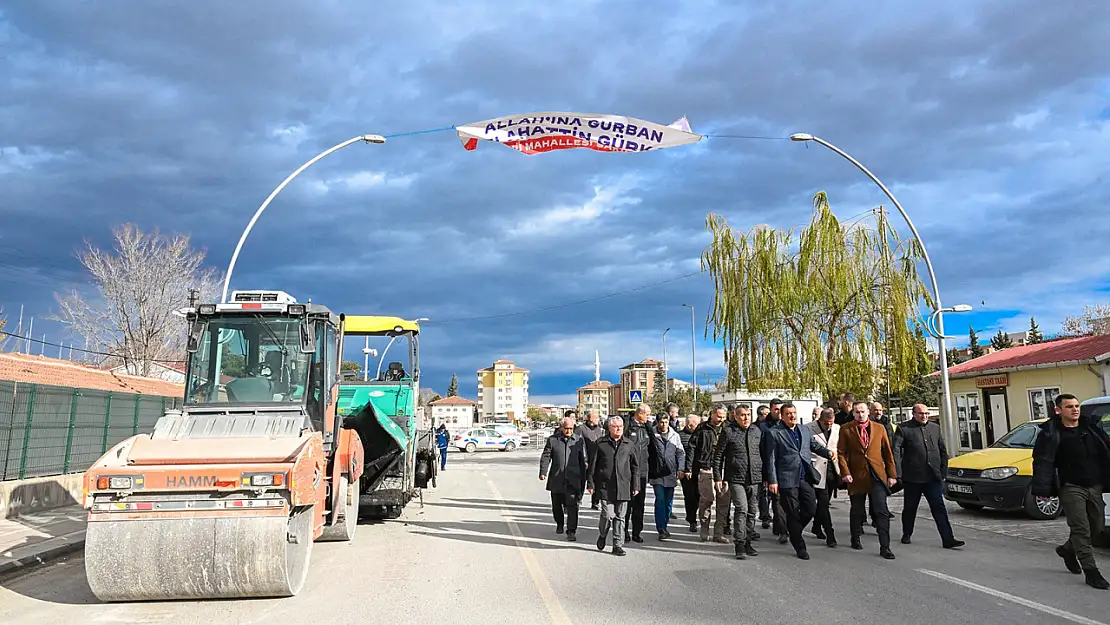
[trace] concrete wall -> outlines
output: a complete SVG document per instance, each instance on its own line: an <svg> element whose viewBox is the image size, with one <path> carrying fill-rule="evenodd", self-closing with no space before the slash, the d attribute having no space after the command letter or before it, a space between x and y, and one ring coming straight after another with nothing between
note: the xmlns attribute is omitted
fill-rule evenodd
<svg viewBox="0 0 1110 625"><path fill-rule="evenodd" d="M83 490L83 473L72 473L60 475L0 482L0 518L10 518L59 507L80 504Z"/></svg>

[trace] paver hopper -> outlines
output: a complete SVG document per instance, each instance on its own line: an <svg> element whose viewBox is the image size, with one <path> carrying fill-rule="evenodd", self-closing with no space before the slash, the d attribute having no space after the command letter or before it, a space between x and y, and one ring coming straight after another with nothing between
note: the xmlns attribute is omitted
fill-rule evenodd
<svg viewBox="0 0 1110 625"><path fill-rule="evenodd" d="M296 595L305 582L314 540L352 540L357 523L358 489L365 452L356 430L342 427L337 411L343 318L320 305L300 303L281 291L237 291L229 304L203 304L186 312L190 325L185 402L181 411L167 411L151 433L131 437L114 446L85 473L84 504L89 511L85 551L86 576L93 593L102 600L115 601L280 596Z"/></svg>
<svg viewBox="0 0 1110 625"><path fill-rule="evenodd" d="M416 420L416 399L419 394L419 322L390 316L348 316L344 317L343 330L344 340L356 337L389 337L389 342L381 355L376 372L365 371L362 376L345 379L340 386L338 413L346 416L344 427L355 428L365 446L365 464L359 489L360 517L398 518L405 506L431 482L433 486L438 465L433 431L421 429Z"/></svg>

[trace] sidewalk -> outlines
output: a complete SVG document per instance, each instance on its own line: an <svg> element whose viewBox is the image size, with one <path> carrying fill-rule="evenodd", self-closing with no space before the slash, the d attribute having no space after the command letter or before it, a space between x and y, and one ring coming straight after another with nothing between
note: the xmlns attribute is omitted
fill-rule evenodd
<svg viewBox="0 0 1110 625"><path fill-rule="evenodd" d="M0 578L26 567L30 567L81 549L84 544L87 512L77 504L12 518L0 519Z"/></svg>

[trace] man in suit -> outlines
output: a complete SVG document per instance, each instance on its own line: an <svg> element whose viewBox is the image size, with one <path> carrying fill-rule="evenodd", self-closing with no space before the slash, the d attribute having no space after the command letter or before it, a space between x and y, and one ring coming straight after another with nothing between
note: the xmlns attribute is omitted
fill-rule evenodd
<svg viewBox="0 0 1110 625"><path fill-rule="evenodd" d="M566 518L566 539L571 542L575 542L579 513L579 503L586 479L587 463L587 454L584 441L581 436L575 433L575 417L567 416L562 419L560 430L548 438L540 459L539 479L546 482L546 488L550 493L553 517L556 523L556 534L562 534L564 530L564 515Z"/></svg>
<svg viewBox="0 0 1110 625"><path fill-rule="evenodd" d="M646 467L641 469L634 443L624 437L624 422L621 417L615 416L609 419L607 427L610 434L599 441L593 465L589 468L587 489L592 494L596 489L601 492L598 545L598 551L604 551L609 530L613 531L613 555L625 556L624 544L625 516L629 503L639 493L640 471L647 471Z"/></svg>
<svg viewBox="0 0 1110 625"><path fill-rule="evenodd" d="M870 419L870 409L867 402L859 401L852 406L854 421L841 427L838 445L838 460L840 472L847 484L851 504L850 515L851 545L853 549L862 550L861 537L866 516L865 505L870 498L870 513L876 527L880 545L880 555L886 559L895 559L890 547L890 519L887 504L887 498L897 481L897 470L890 440L883 425Z"/></svg>
<svg viewBox="0 0 1110 625"><path fill-rule="evenodd" d="M837 543L832 523L830 507L831 503L831 496L839 481L839 476L836 463L817 456L813 460L813 466L821 478L814 486L817 504L814 520L813 532L818 538L825 539L828 547L836 547ZM831 408L823 408L813 422L806 424L816 438L830 450L837 449L841 427L835 423L835 411Z"/></svg>
<svg viewBox="0 0 1110 625"><path fill-rule="evenodd" d="M586 414L586 421L577 428L576 433L582 437L586 448L587 462L591 465L596 452L598 441L606 435L606 431L604 427L600 422L599 412L595 409L589 409ZM598 509L600 498L599 493L593 492L591 499L591 509L595 510ZM565 416L577 417L577 413L572 410L568 410Z"/></svg>
<svg viewBox="0 0 1110 625"><path fill-rule="evenodd" d="M788 401L780 406L780 421L768 430L763 442L763 453L764 469L768 492L780 500L785 517L789 540L795 549L797 557L804 560L810 559L802 533L804 527L810 522L816 510L816 497L812 483L817 481L812 462L812 455L816 454L827 459L834 459L834 454L815 437L810 429L799 425L797 408Z"/></svg>
<svg viewBox="0 0 1110 625"><path fill-rule="evenodd" d="M948 456L940 425L930 422L927 407L921 403L913 405L913 418L901 424L894 436L893 450L898 473L904 484L904 508L902 514L902 544L910 544L920 499L924 494L942 540L943 547L950 549L963 546L965 542L955 539L943 496L944 480L947 474Z"/></svg>

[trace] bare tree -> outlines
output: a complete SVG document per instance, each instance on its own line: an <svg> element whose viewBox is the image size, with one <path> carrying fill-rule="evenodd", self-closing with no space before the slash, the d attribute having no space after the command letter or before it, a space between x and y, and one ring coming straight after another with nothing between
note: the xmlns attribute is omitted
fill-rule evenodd
<svg viewBox="0 0 1110 625"><path fill-rule="evenodd" d="M1110 334L1110 304L1085 305L1082 315L1065 317L1062 326L1063 334L1070 336L1081 336L1091 334L1101 335Z"/></svg>
<svg viewBox="0 0 1110 625"><path fill-rule="evenodd" d="M148 235L132 224L126 224L113 230L115 245L113 252L102 251L86 241L87 249L76 255L91 275L91 298L75 289L66 295L56 295L61 310L55 319L67 325L73 334L87 339L89 349L114 354L105 362L127 365L128 371L147 377L154 362L181 360L184 353L185 321L172 313L188 304L190 289L198 289L202 301L214 301L218 295L222 277L215 269L203 267L205 252L193 250L187 235L162 235L156 230Z"/></svg>

